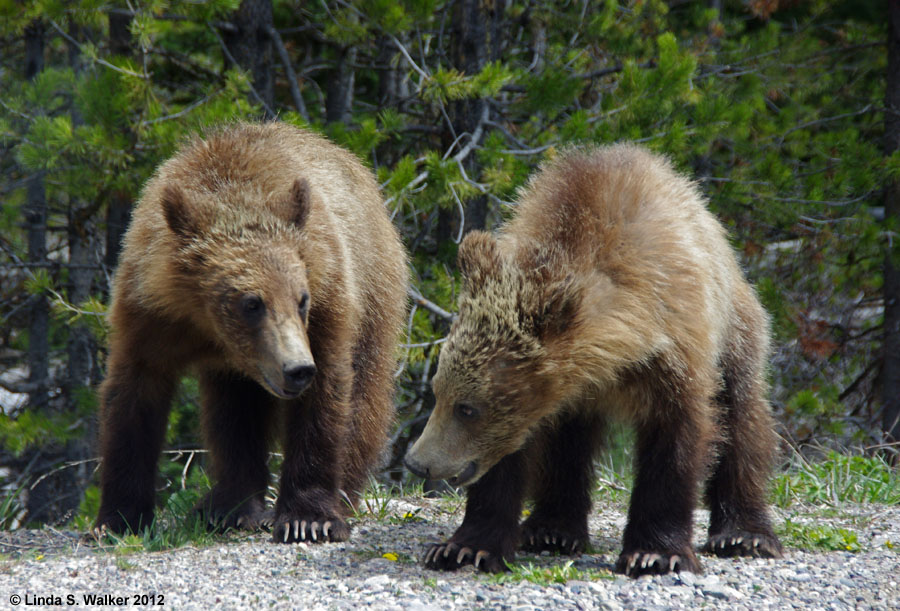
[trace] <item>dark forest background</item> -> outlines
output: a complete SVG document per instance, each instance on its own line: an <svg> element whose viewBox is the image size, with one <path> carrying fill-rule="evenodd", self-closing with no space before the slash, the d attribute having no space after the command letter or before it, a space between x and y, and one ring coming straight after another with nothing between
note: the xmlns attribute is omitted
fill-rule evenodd
<svg viewBox="0 0 900 611"><path fill-rule="evenodd" d="M628 1L474 0L33 0L0 0L0 523L0 527L69 518L80 504L95 499L96 385L103 379L108 287L130 211L150 173L193 131L238 118L286 121L322 132L357 155L378 174L388 209L412 256L412 307L398 371L397 422L383 478L401 480L400 458L421 429L433 403L429 385L460 285L454 256L462 234L473 228L494 228L510 211L516 190L539 164L564 146L632 140L669 155L681 171L695 177L729 231L744 266L772 316L775 347L771 360L772 399L785 447L807 455L826 449L896 456L900 423L900 2L892 0L632 0ZM196 383L186 378L169 422L167 472L187 472L189 451L198 447Z"/></svg>

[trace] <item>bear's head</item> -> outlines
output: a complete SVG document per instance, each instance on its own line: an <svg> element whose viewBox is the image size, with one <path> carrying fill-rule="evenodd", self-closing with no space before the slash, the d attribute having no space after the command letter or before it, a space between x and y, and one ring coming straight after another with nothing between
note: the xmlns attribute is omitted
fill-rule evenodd
<svg viewBox="0 0 900 611"><path fill-rule="evenodd" d="M299 396L312 380L317 370L306 331L314 298L311 294L304 250L307 241L304 227L310 210L312 194L306 180L298 180L283 194L246 193L246 189L220 190L214 193L187 191L175 186L167 186L162 193L162 211L169 229L174 235L178 260L177 274L194 303L184 309L191 313L191 319L216 345L229 367L242 372L279 398L288 399ZM275 198L275 202L253 205L253 198Z"/></svg>
<svg viewBox="0 0 900 611"><path fill-rule="evenodd" d="M520 449L532 433L559 410L565 383L558 378L556 363L565 347L565 338L577 332L581 291L571 277L556 278L549 268L547 253L526 250L514 256L501 252L500 245L489 233L470 231L460 246L458 260L463 279L458 316L442 348L433 387L437 403L420 438L408 452L405 463L414 473L429 479L447 479L452 485L472 484L505 456Z"/></svg>

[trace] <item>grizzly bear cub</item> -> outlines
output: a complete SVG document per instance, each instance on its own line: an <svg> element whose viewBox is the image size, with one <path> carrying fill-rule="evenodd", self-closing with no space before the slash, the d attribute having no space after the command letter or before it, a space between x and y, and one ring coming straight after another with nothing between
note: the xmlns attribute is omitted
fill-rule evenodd
<svg viewBox="0 0 900 611"><path fill-rule="evenodd" d="M769 339L767 317L741 272L721 226L707 210L697 189L661 158L633 145L622 144L583 152L570 152L543 168L522 192L514 216L495 236L472 231L461 244L458 259L464 282L459 301L459 314L443 347L433 385L437 404L421 436L406 456L406 465L417 475L469 486L465 520L449 541L429 547L424 559L428 568L450 570L471 563L485 571L501 571L519 545L531 552L580 553L589 541L587 521L593 486L593 454L606 421L625 418L636 427L636 470L623 547L615 568L629 576L701 569L692 547L692 519L701 479L711 514L706 550L720 556L780 557L781 549L766 512L765 489L776 445L764 374ZM519 518L526 493L535 500L534 510L520 527Z"/></svg>
<svg viewBox="0 0 900 611"><path fill-rule="evenodd" d="M341 541L349 536L345 495L353 503L384 446L393 414L393 366L406 301L407 261L397 233L387 215L374 177L353 155L312 133L281 123L231 125L190 142L151 177L133 214L114 282L108 373L101 390L101 505L96 527L120 532L142 528L152 522L157 468L171 402L181 374L191 368L199 378L203 427L214 486L199 507L213 526L254 528L270 524L274 541ZM270 438L278 428L283 436L283 463L275 512L265 512L265 494L270 478L267 462Z"/></svg>

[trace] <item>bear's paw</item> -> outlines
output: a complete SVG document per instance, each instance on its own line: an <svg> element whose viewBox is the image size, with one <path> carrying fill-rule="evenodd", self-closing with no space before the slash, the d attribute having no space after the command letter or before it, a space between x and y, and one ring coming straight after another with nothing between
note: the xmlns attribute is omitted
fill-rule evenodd
<svg viewBox="0 0 900 611"><path fill-rule="evenodd" d="M348 525L342 518L335 516L291 516L287 514L279 514L274 519L272 533L272 541L279 543L292 543L299 542L318 543L346 541L351 533Z"/></svg>
<svg viewBox="0 0 900 611"><path fill-rule="evenodd" d="M556 524L547 524L533 523L529 520L522 525L520 549L527 552L538 554L544 551L565 555L579 556L585 551L589 538L584 528L569 528Z"/></svg>
<svg viewBox="0 0 900 611"><path fill-rule="evenodd" d="M671 572L680 572L685 571L697 573L702 573L700 564L692 550L686 550L680 553L674 552L639 550L621 553L615 567L616 572L622 573L629 577L637 578L643 575L665 574Z"/></svg>
<svg viewBox="0 0 900 611"><path fill-rule="evenodd" d="M451 541L431 545L425 554L424 563L425 567L434 570L456 570L471 563L476 569L490 573L498 573L508 570L501 554L484 549L479 549L475 546L462 545Z"/></svg>
<svg viewBox="0 0 900 611"><path fill-rule="evenodd" d="M152 524L154 515L152 508L148 510L143 508L119 506L114 510L102 509L92 530L92 537L99 539L110 533L121 535L131 533L138 533Z"/></svg>
<svg viewBox="0 0 900 611"><path fill-rule="evenodd" d="M782 558L782 547L777 538L773 534L765 533L757 533L738 529L734 529L712 535L704 546L702 551L721 557L730 557L739 556L759 558Z"/></svg>
<svg viewBox="0 0 900 611"><path fill-rule="evenodd" d="M259 530L271 528L272 516L271 511L266 511L264 501L259 498L251 498L237 502L226 500L215 489L196 505L195 509L205 519L207 529L213 532L223 532L228 529Z"/></svg>

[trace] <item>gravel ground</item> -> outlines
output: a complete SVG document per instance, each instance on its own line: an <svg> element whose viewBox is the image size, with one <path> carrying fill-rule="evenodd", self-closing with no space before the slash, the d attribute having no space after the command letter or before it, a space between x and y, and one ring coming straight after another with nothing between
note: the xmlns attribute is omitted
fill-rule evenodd
<svg viewBox="0 0 900 611"><path fill-rule="evenodd" d="M424 570L418 562L426 543L447 537L462 518L460 503L446 499L403 498L382 502L357 522L347 543L320 545L275 545L262 534L223 537L214 546L157 552L113 553L80 543L77 534L52 530L0 532L0 605L37 606L42 602L92 606L88 596L108 596L93 602L93 606L150 606L153 601L176 609L239 608L314 609L460 609L491 608L517 610L548 609L647 609L696 607L738 609L900 609L900 506L848 505L822 510L795 508L776 512L777 523L789 516L793 523L827 524L856 532L861 552L808 552L790 548L782 560L720 559L702 555L705 573L644 577L634 581L611 573L625 519L622 507L596 507L591 520L593 552L572 561L578 573L566 583L533 583L520 577L490 578L469 568L452 574ZM518 564L562 568L568 558L519 555ZM706 511L697 511L697 545L705 528ZM403 519L411 513L422 520Z"/></svg>

